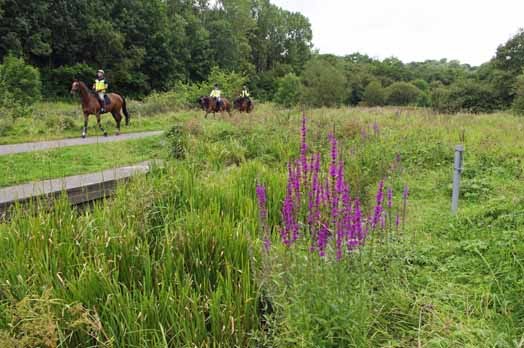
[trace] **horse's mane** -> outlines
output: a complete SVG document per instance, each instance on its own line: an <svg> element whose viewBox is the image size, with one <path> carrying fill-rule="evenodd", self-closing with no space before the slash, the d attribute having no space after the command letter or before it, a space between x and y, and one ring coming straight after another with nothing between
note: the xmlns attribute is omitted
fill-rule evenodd
<svg viewBox="0 0 524 348"><path fill-rule="evenodd" d="M97 95L89 88L88 88L87 84L82 81L78 80L76 82L80 85L82 89L84 89L92 95Z"/></svg>

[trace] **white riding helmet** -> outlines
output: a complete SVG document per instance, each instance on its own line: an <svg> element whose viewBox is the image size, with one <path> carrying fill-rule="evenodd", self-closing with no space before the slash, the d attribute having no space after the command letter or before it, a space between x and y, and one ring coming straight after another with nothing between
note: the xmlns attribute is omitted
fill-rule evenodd
<svg viewBox="0 0 524 348"><path fill-rule="evenodd" d="M99 73L105 74L104 70L101 70L101 69L96 72Z"/></svg>

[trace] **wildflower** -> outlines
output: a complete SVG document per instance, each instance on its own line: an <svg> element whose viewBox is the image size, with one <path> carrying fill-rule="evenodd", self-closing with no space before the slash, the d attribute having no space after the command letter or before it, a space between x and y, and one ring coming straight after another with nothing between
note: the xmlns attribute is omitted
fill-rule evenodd
<svg viewBox="0 0 524 348"><path fill-rule="evenodd" d="M300 158L302 169L304 176L308 173L307 152L308 147L307 144L307 131L306 122L307 120L304 113L302 118L301 139L300 154Z"/></svg>
<svg viewBox="0 0 524 348"><path fill-rule="evenodd" d="M392 201L393 195L393 191L391 187L387 189L387 205L388 209L391 209L393 204Z"/></svg>
<svg viewBox="0 0 524 348"><path fill-rule="evenodd" d="M379 184L379 188L377 192L376 199L376 204L374 214L372 220L372 228L375 228L380 221L380 217L381 217L383 211L382 208L383 196L384 182L382 179Z"/></svg>
<svg viewBox="0 0 524 348"><path fill-rule="evenodd" d="M377 138L380 134L380 129L378 124L376 120L375 121L373 125L374 136L375 135Z"/></svg>

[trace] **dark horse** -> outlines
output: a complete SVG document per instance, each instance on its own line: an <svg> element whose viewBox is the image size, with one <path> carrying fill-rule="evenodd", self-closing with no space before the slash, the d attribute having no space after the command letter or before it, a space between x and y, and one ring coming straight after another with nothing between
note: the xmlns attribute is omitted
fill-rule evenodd
<svg viewBox="0 0 524 348"><path fill-rule="evenodd" d="M79 92L80 94L84 116L84 125L82 135L83 139L87 136L88 120L89 115L95 115L97 119L97 124L99 128L104 134L104 137L108 135L107 133L100 123L100 104L98 99L94 92L89 89L86 84L78 80L74 80L72 85L71 92L72 94ZM105 96L109 98L110 103L106 103L105 110L111 113L116 121L117 131L116 135L120 135L120 125L122 118L122 111L125 116L125 124L128 125L130 117L126 107L126 101L124 97L115 93L110 93Z"/></svg>
<svg viewBox="0 0 524 348"><path fill-rule="evenodd" d="M215 98L207 96L203 96L199 98L198 102L202 109L207 112L206 113L205 115L206 119L209 113L213 113L215 115L216 112L222 113L223 112L227 112L231 117L231 105L227 99L225 98L221 98L221 100L220 107L217 107L217 103Z"/></svg>
<svg viewBox="0 0 524 348"><path fill-rule="evenodd" d="M234 100L234 108L235 110L239 110L241 112L245 112L249 113L253 111L254 107L253 103L249 98L245 97L239 97Z"/></svg>

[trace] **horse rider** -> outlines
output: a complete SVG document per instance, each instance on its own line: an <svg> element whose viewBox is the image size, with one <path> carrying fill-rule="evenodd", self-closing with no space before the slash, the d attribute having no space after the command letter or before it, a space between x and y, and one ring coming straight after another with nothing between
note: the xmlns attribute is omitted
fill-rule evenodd
<svg viewBox="0 0 524 348"><path fill-rule="evenodd" d="M250 94L248 90L246 85L244 85L241 92L240 97L246 99L248 103L248 106L251 106L251 103Z"/></svg>
<svg viewBox="0 0 524 348"><path fill-rule="evenodd" d="M218 84L215 84L213 89L211 93L210 92L210 97L214 98L216 107L217 112L218 111L220 110L221 102L222 102L221 97L221 92L218 86Z"/></svg>
<svg viewBox="0 0 524 348"><path fill-rule="evenodd" d="M94 89L96 93L101 106L100 110L100 114L105 113L105 94L108 88L108 83L104 76L105 74L103 70L98 70L97 73L97 77L93 86L93 90Z"/></svg>

